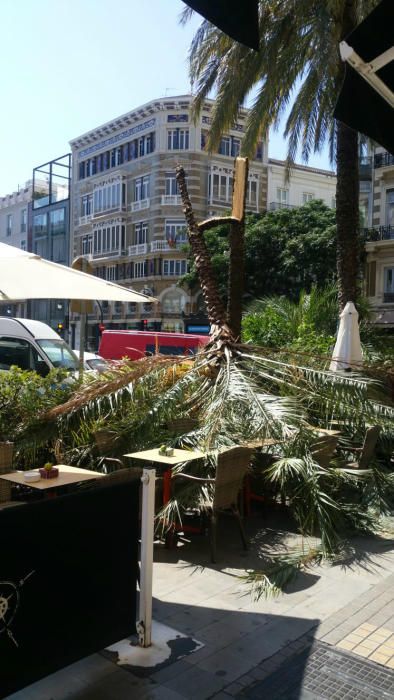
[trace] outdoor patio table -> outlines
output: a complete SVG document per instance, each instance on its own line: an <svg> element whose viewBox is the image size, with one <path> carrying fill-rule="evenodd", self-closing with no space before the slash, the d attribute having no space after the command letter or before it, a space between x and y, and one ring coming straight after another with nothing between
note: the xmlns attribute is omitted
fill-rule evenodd
<svg viewBox="0 0 394 700"><path fill-rule="evenodd" d="M171 468L176 466L184 462L192 461L198 459L204 458L210 453L204 453L199 451L174 448L174 452L173 456L160 455L158 448L132 453L125 454L124 457L142 460L147 463L158 463L164 468L163 479L163 506L170 500L171 494Z"/></svg>
<svg viewBox="0 0 394 700"><path fill-rule="evenodd" d="M39 481L27 482L24 479L24 471L15 471L3 474L0 474L0 478L19 485L27 486L33 489L44 490L53 489L103 477L106 475L97 472L66 465L55 465L59 468L59 473L58 477L50 479L41 478Z"/></svg>

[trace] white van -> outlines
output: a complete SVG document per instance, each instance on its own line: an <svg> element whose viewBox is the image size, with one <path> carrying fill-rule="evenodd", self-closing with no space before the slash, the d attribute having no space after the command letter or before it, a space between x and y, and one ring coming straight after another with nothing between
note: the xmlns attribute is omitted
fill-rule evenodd
<svg viewBox="0 0 394 700"><path fill-rule="evenodd" d="M16 365L22 369L35 371L42 376L46 376L51 368L62 368L75 372L78 368L78 358L61 337L45 323L31 319L0 317L0 370L9 370L12 365Z"/></svg>

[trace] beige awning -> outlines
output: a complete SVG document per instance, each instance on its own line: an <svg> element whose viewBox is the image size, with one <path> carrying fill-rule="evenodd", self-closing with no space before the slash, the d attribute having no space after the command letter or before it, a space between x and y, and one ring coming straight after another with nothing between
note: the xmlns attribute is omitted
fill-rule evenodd
<svg viewBox="0 0 394 700"><path fill-rule="evenodd" d="M64 299L97 300L132 302L149 302L156 301L153 297L147 296L128 288L47 260L39 256L2 243L0 243L0 301L13 301L29 299Z"/></svg>

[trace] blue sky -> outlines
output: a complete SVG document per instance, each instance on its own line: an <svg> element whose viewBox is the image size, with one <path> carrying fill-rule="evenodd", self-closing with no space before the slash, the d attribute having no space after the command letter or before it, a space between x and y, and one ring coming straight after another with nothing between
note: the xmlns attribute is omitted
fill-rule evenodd
<svg viewBox="0 0 394 700"><path fill-rule="evenodd" d="M107 0L1 0L2 39L0 44L1 84L0 149L1 157L0 180L0 196L13 191L32 176L32 168L69 151L69 140L154 98L187 93L190 89L187 66L187 53L190 42L199 21L198 15L186 28L179 25L179 14L184 6L181 0L122 0L115 2ZM271 136L270 157L284 158L286 148L279 132ZM327 156L311 158L310 165L328 167Z"/></svg>

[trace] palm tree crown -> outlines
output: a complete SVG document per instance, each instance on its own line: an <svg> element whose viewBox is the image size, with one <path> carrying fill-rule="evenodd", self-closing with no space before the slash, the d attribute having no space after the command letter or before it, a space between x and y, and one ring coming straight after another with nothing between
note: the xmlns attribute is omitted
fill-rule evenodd
<svg viewBox="0 0 394 700"><path fill-rule="evenodd" d="M377 0L259 0L259 15L261 46L258 52L241 45L225 35L207 21L203 21L195 35L190 48L190 76L195 89L194 112L198 114L205 99L214 88L217 93L207 147L211 150L217 147L222 134L234 121L240 106L255 92L247 119L242 147L244 155L252 155L259 137L266 134L270 126L277 126L284 112L291 108L286 121L284 134L288 139L288 161L291 166L300 147L303 159L307 161L312 151L319 152L328 140L331 160L336 161L338 170L337 200L338 262L340 304L355 300L357 293L358 261L358 167L357 134L333 119L333 110L343 78L344 70L339 53L339 43L373 7L379 4ZM187 21L191 11L185 10L182 21Z"/></svg>

